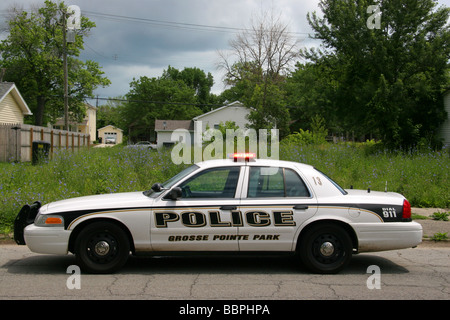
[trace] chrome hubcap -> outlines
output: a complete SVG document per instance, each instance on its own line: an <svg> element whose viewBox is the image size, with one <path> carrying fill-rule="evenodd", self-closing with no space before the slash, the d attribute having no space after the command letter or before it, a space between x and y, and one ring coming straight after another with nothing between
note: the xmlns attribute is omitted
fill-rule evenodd
<svg viewBox="0 0 450 320"><path fill-rule="evenodd" d="M100 241L95 245L94 249L96 254L100 256L104 256L107 255L110 249L109 243L105 241Z"/></svg>
<svg viewBox="0 0 450 320"><path fill-rule="evenodd" d="M320 252L323 256L327 257L331 256L334 252L334 247L332 243L330 242L324 242L320 247Z"/></svg>

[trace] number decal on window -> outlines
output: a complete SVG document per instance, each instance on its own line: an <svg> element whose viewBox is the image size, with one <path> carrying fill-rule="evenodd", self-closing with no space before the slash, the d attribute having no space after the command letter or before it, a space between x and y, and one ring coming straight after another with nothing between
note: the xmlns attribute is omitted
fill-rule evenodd
<svg viewBox="0 0 450 320"><path fill-rule="evenodd" d="M316 186L317 185L322 186L322 182L320 178L321 177L313 177L313 180Z"/></svg>

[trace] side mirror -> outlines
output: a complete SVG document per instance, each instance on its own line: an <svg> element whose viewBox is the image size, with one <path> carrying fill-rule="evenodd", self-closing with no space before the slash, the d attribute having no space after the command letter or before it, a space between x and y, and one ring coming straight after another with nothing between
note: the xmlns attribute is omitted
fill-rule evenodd
<svg viewBox="0 0 450 320"><path fill-rule="evenodd" d="M155 192L161 192L163 189L164 191L164 189L161 183L156 183L152 185L151 189Z"/></svg>
<svg viewBox="0 0 450 320"><path fill-rule="evenodd" d="M182 191L180 187L175 187L171 189L164 198L167 199L173 200L177 200L177 199L182 197Z"/></svg>

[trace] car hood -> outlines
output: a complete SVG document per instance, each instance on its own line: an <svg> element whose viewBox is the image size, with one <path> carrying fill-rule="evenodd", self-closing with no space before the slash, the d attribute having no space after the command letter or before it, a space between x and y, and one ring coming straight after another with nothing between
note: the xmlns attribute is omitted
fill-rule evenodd
<svg viewBox="0 0 450 320"><path fill-rule="evenodd" d="M98 195L87 196L68 199L50 203L42 207L40 211L41 214L50 214L75 211L84 210L97 210L126 208L143 207L151 207L153 203L154 199L147 197L141 192L130 192L126 193L117 193Z"/></svg>

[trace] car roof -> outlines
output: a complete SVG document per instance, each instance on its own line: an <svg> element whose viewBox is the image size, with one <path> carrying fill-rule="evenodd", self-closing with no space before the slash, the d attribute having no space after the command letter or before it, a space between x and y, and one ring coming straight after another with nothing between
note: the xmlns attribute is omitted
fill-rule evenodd
<svg viewBox="0 0 450 320"><path fill-rule="evenodd" d="M286 167L309 168L307 169L313 168L312 166L307 164L289 161L270 159L253 159L249 161L242 161L244 160L235 161L232 159L215 159L211 160L207 160L200 162L194 164L202 168L210 168L224 166L241 166L245 165L252 166L258 166L281 167Z"/></svg>

